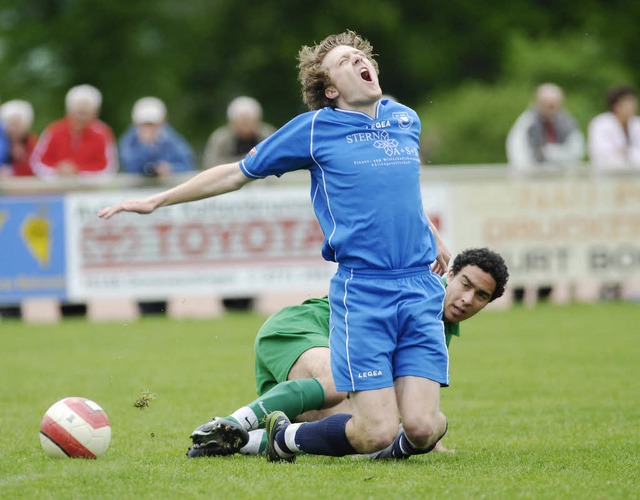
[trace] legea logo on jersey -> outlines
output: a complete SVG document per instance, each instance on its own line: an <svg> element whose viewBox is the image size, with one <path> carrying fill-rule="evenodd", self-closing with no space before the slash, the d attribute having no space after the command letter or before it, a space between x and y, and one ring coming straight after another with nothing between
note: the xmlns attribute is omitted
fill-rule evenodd
<svg viewBox="0 0 640 500"><path fill-rule="evenodd" d="M413 123L413 118L406 112L395 112L391 114L398 122L398 126L402 129L409 129Z"/></svg>
<svg viewBox="0 0 640 500"><path fill-rule="evenodd" d="M367 371L361 372L357 375L359 379L377 377L382 375L382 370L371 370Z"/></svg>
<svg viewBox="0 0 640 500"><path fill-rule="evenodd" d="M381 121L375 122L370 125L370 128L375 129L379 129L386 128L391 126L391 122L388 120L385 120Z"/></svg>

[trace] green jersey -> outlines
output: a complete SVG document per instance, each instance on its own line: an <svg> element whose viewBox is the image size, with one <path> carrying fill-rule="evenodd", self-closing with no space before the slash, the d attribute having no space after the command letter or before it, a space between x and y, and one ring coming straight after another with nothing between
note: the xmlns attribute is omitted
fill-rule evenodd
<svg viewBox="0 0 640 500"><path fill-rule="evenodd" d="M262 395L280 382L286 381L290 370L302 353L313 347L329 347L330 323L330 310L328 297L308 299L299 305L286 307L269 317L259 331L255 341L255 374L258 394ZM444 320L444 328L447 348L453 335L460 337L459 323L450 323Z"/></svg>
<svg viewBox="0 0 640 500"><path fill-rule="evenodd" d="M269 318L260 329L259 336L263 330L276 331L283 333L303 335L310 333L317 334L329 339L329 319L330 313L328 297L316 298L309 299L298 305L286 307ZM459 323L453 323L443 320L447 347L449 347L452 336L460 337L460 327Z"/></svg>

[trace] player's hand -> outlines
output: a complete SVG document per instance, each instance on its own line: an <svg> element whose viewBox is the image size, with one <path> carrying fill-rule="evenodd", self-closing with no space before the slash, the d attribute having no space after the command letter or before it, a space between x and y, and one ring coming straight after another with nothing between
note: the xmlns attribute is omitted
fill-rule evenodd
<svg viewBox="0 0 640 500"><path fill-rule="evenodd" d="M448 253L446 256L439 254L432 266L432 271L442 276L445 274L448 268L448 264L450 256Z"/></svg>
<svg viewBox="0 0 640 500"><path fill-rule="evenodd" d="M165 177L169 177L172 173L172 165L164 161L160 161L156 166L156 174L160 177L164 178Z"/></svg>
<svg viewBox="0 0 640 500"><path fill-rule="evenodd" d="M157 206L151 199L147 198L145 199L129 200L119 204L102 208L98 213L98 217L104 219L108 219L121 212L132 212L142 214L148 214L153 212Z"/></svg>
<svg viewBox="0 0 640 500"><path fill-rule="evenodd" d="M76 175L78 171L77 165L73 161L69 160L63 160L57 164L57 170L59 175L64 176L70 177Z"/></svg>
<svg viewBox="0 0 640 500"><path fill-rule="evenodd" d="M438 441L435 446L433 450L433 452L454 454L456 450L451 449L447 449L442 443L442 441Z"/></svg>
<svg viewBox="0 0 640 500"><path fill-rule="evenodd" d="M432 265L432 271L442 276L447 272L449 263L451 256L451 252L440 236L438 230L431 220L427 220L435 239L437 252L437 256L435 261Z"/></svg>
<svg viewBox="0 0 640 500"><path fill-rule="evenodd" d="M447 246L436 233L437 255L436 260L432 266L432 271L442 276L447 272L449 263L451 256L451 252Z"/></svg>

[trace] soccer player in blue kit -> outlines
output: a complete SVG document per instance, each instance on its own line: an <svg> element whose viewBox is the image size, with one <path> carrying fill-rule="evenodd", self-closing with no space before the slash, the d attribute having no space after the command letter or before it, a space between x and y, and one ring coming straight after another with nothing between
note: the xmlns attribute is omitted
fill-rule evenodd
<svg viewBox="0 0 640 500"><path fill-rule="evenodd" d="M252 180L306 168L311 174L311 202L324 235L322 257L339 265L330 285L331 331L330 341L331 367L337 391L349 392L352 414L337 414L315 422L291 424L282 411L269 415L266 425L269 437L267 456L270 461L293 460L297 452L336 456L374 452L392 445L404 456L429 452L447 431L447 420L439 408L440 387L449 385L448 360L442 317L444 287L438 274L447 271L449 252L424 214L420 188L419 119L414 110L393 101L383 100L372 48L368 41L351 31L327 37L314 47L303 47L297 57L304 101L311 110L296 117L258 145L242 161L207 169L179 186L143 199L131 200L100 210L99 217L107 219L120 212L150 213L160 207L202 199L239 189ZM402 417L403 432L398 435L398 414Z"/></svg>

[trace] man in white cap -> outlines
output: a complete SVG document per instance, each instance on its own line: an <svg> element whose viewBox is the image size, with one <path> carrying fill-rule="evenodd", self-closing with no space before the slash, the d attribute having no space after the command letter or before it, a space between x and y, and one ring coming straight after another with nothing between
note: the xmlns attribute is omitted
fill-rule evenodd
<svg viewBox="0 0 640 500"><path fill-rule="evenodd" d="M99 90L90 85L85 84L72 87L65 96L66 116L48 126L36 145L31 160L34 173L42 178L51 179L63 176L78 176L84 178L99 178L115 173L118 168L116 146L111 128L97 117L102 103L102 96Z"/></svg>
<svg viewBox="0 0 640 500"><path fill-rule="evenodd" d="M167 123L167 113L165 103L156 97L143 97L134 104L132 112L132 126L124 133L119 142L120 157L123 172L155 177L165 177L175 173L187 172L195 170L192 151L186 140Z"/></svg>

